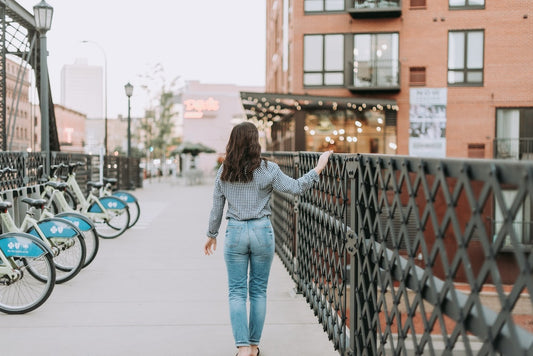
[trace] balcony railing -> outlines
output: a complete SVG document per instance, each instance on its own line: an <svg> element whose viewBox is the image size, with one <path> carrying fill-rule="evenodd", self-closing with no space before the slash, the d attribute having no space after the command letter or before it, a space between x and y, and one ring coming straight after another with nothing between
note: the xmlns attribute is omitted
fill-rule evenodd
<svg viewBox="0 0 533 356"><path fill-rule="evenodd" d="M533 188L533 163L500 160L426 159L399 156L334 154L312 189L298 197L274 191L272 202L272 220L276 237L276 250L340 355L533 355L533 328L530 321L533 314L533 255L529 248L531 241L527 235ZM276 152L264 155L277 162L286 174L297 179L314 167L319 157L317 153Z"/></svg>
<svg viewBox="0 0 533 356"><path fill-rule="evenodd" d="M394 92L398 92L400 89L400 62L397 60L381 60L359 61L353 61L353 84L348 88L353 92L379 91Z"/></svg>
<svg viewBox="0 0 533 356"><path fill-rule="evenodd" d="M494 158L501 159L530 160L533 160L533 138L498 138L494 140Z"/></svg>
<svg viewBox="0 0 533 356"><path fill-rule="evenodd" d="M367 18L390 17L401 17L401 0L355 0L353 3L353 7L348 9L348 11L353 18Z"/></svg>

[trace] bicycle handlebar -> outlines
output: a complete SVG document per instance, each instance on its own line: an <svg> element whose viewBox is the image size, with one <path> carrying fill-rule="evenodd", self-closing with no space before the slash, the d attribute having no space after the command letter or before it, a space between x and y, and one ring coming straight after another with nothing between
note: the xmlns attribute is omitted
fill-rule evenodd
<svg viewBox="0 0 533 356"><path fill-rule="evenodd" d="M72 162L67 165L69 169L69 175L74 173L75 169L80 166L82 166L85 164L82 162Z"/></svg>

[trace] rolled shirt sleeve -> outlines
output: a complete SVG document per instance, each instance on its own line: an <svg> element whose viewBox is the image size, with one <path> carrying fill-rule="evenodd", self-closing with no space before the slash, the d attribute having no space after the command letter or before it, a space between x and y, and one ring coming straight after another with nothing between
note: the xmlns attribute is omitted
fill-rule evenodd
<svg viewBox="0 0 533 356"><path fill-rule="evenodd" d="M225 203L226 200L221 188L220 177L221 171L220 169L215 180L215 185L213 193L213 203L209 219L207 235L208 237L215 238L218 236L219 229L221 224Z"/></svg>
<svg viewBox="0 0 533 356"><path fill-rule="evenodd" d="M273 188L278 191L282 192L295 194L299 195L302 194L312 186L314 182L319 181L319 175L313 168L303 176L297 179L292 178L288 176L282 172L278 165L275 165L274 177L273 182Z"/></svg>

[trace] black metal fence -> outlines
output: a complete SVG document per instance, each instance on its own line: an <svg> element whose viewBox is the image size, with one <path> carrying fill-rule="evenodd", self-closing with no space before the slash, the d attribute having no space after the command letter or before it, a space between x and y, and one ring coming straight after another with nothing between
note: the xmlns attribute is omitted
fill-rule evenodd
<svg viewBox="0 0 533 356"><path fill-rule="evenodd" d="M17 173L4 176L0 180L0 191L38 185L43 177L41 167L44 163L44 155L39 152L32 153L20 152L0 152L0 168L9 167L16 169ZM103 169L103 176L107 178L117 178L117 189L129 189L138 187L142 187L142 177L139 158L130 158L115 156L104 156ZM76 178L81 187L86 188L87 181L98 181L100 177L100 156L81 154L53 152L51 156L51 164L81 162L84 164L76 169Z"/></svg>
<svg viewBox="0 0 533 356"><path fill-rule="evenodd" d="M442 354L489 355L533 355L533 258L531 241L533 213L533 163L496 160L424 159L400 156L335 154L313 188L299 198L274 192L272 219L276 236L276 250L337 350L343 355L438 355ZM314 167L319 157L317 153L266 153L266 157L279 163L285 173L297 179Z"/></svg>

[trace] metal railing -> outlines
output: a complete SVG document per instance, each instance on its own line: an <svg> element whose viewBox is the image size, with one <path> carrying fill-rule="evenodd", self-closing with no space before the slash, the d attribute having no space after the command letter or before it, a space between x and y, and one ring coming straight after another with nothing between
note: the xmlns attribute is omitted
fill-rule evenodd
<svg viewBox="0 0 533 356"><path fill-rule="evenodd" d="M355 0L354 3L353 7L356 9L365 8L365 9L370 8L396 8L400 7L400 0Z"/></svg>
<svg viewBox="0 0 533 356"><path fill-rule="evenodd" d="M3 177L0 181L0 191L38 185L43 177L41 167L44 162L44 154L37 152L28 153L26 152L0 152L0 167L10 167L16 169L18 173ZM142 187L142 176L138 158L130 158L115 156L104 156L103 175L104 177L117 179L117 189L128 189L138 187ZM52 152L51 163L52 165L60 163L81 162L84 164L76 169L76 178L83 189L88 181L98 181L100 172L100 156L96 155L91 155L70 153Z"/></svg>
<svg viewBox="0 0 533 356"><path fill-rule="evenodd" d="M398 88L400 84L400 64L398 60L386 59L379 60L375 59L366 61L361 61L354 58L353 65L353 88Z"/></svg>
<svg viewBox="0 0 533 356"><path fill-rule="evenodd" d="M494 140L494 158L506 159L527 160L533 160L533 138L498 138Z"/></svg>
<svg viewBox="0 0 533 356"><path fill-rule="evenodd" d="M532 317L533 313L533 257L529 248L530 236L522 236L513 222L529 223L532 219L533 167L531 163L494 160L425 159L399 156L335 154L312 189L298 198L275 192L272 201L272 219L276 236L276 250L337 350L343 355L407 355L474 354L533 355ZM319 157L317 153L266 153L265 157L278 163L286 174L298 178L314 167Z"/></svg>

